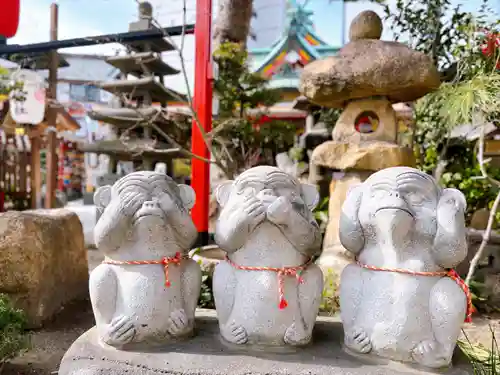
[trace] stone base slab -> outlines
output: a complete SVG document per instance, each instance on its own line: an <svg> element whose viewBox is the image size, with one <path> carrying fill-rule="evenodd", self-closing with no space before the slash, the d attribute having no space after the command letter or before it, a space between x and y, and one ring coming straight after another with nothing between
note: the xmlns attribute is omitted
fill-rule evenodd
<svg viewBox="0 0 500 375"><path fill-rule="evenodd" d="M197 312L196 335L193 339L157 349L139 352L127 352L101 346L97 341L97 333L94 327L77 339L64 356L58 374L63 375L155 375L159 374L182 375L331 375L335 374L354 375L382 375L431 374L432 372L421 371L402 364L367 356L363 357L351 356L342 349L343 332L341 323L335 318L319 317L315 328L313 344L293 353L273 353L269 350L248 351L248 349L232 350L223 344L219 336L217 321L212 310L201 310ZM473 373L464 360L458 360L453 368L438 372L449 375L464 375Z"/></svg>

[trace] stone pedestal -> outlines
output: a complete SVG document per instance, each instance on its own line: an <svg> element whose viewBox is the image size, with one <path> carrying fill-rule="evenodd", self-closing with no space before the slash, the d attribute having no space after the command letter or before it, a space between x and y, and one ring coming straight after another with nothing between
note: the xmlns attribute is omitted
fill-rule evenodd
<svg viewBox="0 0 500 375"><path fill-rule="evenodd" d="M341 323L336 318L318 318L312 344L291 354L275 354L268 352L249 352L247 347L241 350L229 349L221 343L216 317L212 310L198 310L196 321L196 336L192 339L153 351L139 352L127 352L108 347L102 347L97 342L97 331L93 328L78 338L65 355L59 369L58 375L153 375L164 374L187 375L307 375L385 375L432 374L429 372L417 371L405 365L371 357L360 359L343 352L341 343L343 335ZM460 375L473 374L464 360L458 359L455 367L440 374Z"/></svg>
<svg viewBox="0 0 500 375"><path fill-rule="evenodd" d="M326 274L326 270L333 270L338 277L344 267L353 259L352 255L341 245L339 237L339 219L342 206L346 197L347 193L351 187L363 182L373 172L367 171L352 171L347 173L340 172L334 173L330 186L330 195L328 212L329 216L329 220L323 242L323 251L317 263L323 270Z"/></svg>

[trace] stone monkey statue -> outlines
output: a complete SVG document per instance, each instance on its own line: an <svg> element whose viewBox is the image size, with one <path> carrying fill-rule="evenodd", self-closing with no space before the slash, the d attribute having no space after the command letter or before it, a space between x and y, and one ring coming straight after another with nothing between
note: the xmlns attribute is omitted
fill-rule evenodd
<svg viewBox="0 0 500 375"><path fill-rule="evenodd" d="M221 335L225 341L234 344L268 345L281 347L305 345L310 341L322 294L323 278L321 270L309 261L320 250L321 234L311 212L317 204L319 197L315 186L300 183L293 177L275 167L258 166L244 172L234 181L228 181L217 187L216 196L222 209L216 225L215 242L228 254L227 259L216 266L213 278L213 288Z"/></svg>
<svg viewBox="0 0 500 375"><path fill-rule="evenodd" d="M197 237L197 231L187 211L194 205L195 197L193 189L186 185L178 185L168 176L161 173L141 171L128 174L111 186L99 187L94 196L95 205L103 213L96 225L94 232L96 246L105 254L105 261L91 272L89 284L90 295L100 340L112 346L125 348L129 344L155 344L192 334L194 317L201 286L201 271L197 263L190 259L183 258Z"/></svg>
<svg viewBox="0 0 500 375"><path fill-rule="evenodd" d="M466 204L463 194L458 190L440 188L432 177L416 169L405 167L393 167L374 173L364 183L350 190L343 206L339 225L340 239L344 247L356 255L358 263L347 266L341 275L340 300L341 313L345 334L345 345L349 350L359 353L370 353L396 360L415 363L434 368L449 365L465 317L468 304L466 288L451 277L447 277L447 270L456 266L466 257L467 249L464 215ZM416 276L410 272L425 272Z"/></svg>

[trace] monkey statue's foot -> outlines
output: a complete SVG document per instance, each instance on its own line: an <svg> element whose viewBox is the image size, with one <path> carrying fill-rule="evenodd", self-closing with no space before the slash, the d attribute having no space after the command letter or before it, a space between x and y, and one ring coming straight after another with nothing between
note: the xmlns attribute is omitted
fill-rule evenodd
<svg viewBox="0 0 500 375"><path fill-rule="evenodd" d="M170 315L168 322L168 326L167 331L171 336L180 336L188 333L192 328L189 320L184 310L185 309L179 309L173 311Z"/></svg>
<svg viewBox="0 0 500 375"><path fill-rule="evenodd" d="M368 336L364 330L356 328L349 332L346 332L345 337L345 343L346 347L355 352L363 354L369 353L372 349L372 345L370 340Z"/></svg>
<svg viewBox="0 0 500 375"><path fill-rule="evenodd" d="M238 345L245 344L248 340L248 336L246 331L244 327L240 325L237 325L234 321L221 327L221 334L224 339L229 342L235 344L240 344Z"/></svg>
<svg viewBox="0 0 500 375"><path fill-rule="evenodd" d="M291 326L289 326L285 332L284 338L284 342L289 345L294 346L300 346L309 343L311 338L311 334L307 332L306 328L303 323L298 323L294 322Z"/></svg>
<svg viewBox="0 0 500 375"><path fill-rule="evenodd" d="M102 337L104 342L109 345L116 347L122 346L129 343L133 340L136 333L136 329L130 317L125 316L121 315L113 319L111 323L106 327L106 331Z"/></svg>
<svg viewBox="0 0 500 375"><path fill-rule="evenodd" d="M421 365L432 368L439 368L447 365L449 361L444 354L442 346L435 341L431 340L425 340L421 342L413 349L412 354L414 361Z"/></svg>

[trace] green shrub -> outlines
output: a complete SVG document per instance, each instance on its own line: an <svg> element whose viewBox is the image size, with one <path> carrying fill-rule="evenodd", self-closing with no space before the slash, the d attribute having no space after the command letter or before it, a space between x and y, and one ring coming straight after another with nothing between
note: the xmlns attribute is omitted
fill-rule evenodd
<svg viewBox="0 0 500 375"><path fill-rule="evenodd" d="M320 312L325 314L329 316L332 316L339 312L340 307L339 300L339 278L336 273L332 269L328 269L324 277L324 286L322 296L322 300L320 306Z"/></svg>
<svg viewBox="0 0 500 375"><path fill-rule="evenodd" d="M26 319L24 312L13 307L7 295L0 294L0 360L2 363L15 356L28 347L28 337L25 333Z"/></svg>
<svg viewBox="0 0 500 375"><path fill-rule="evenodd" d="M313 212L314 217L316 220L320 228L322 234L324 234L325 233L328 222L328 213L329 197L326 197L317 205Z"/></svg>
<svg viewBox="0 0 500 375"><path fill-rule="evenodd" d="M215 305L214 300L212 288L212 278L207 271L202 271L202 282L200 296L198 304L198 307L202 308L211 309L215 309Z"/></svg>
<svg viewBox="0 0 500 375"><path fill-rule="evenodd" d="M491 344L489 349L480 344L475 345L471 343L464 331L465 340L458 340L458 346L470 362L473 368L473 375L493 375L500 374L500 352L493 328L489 326L491 334Z"/></svg>

